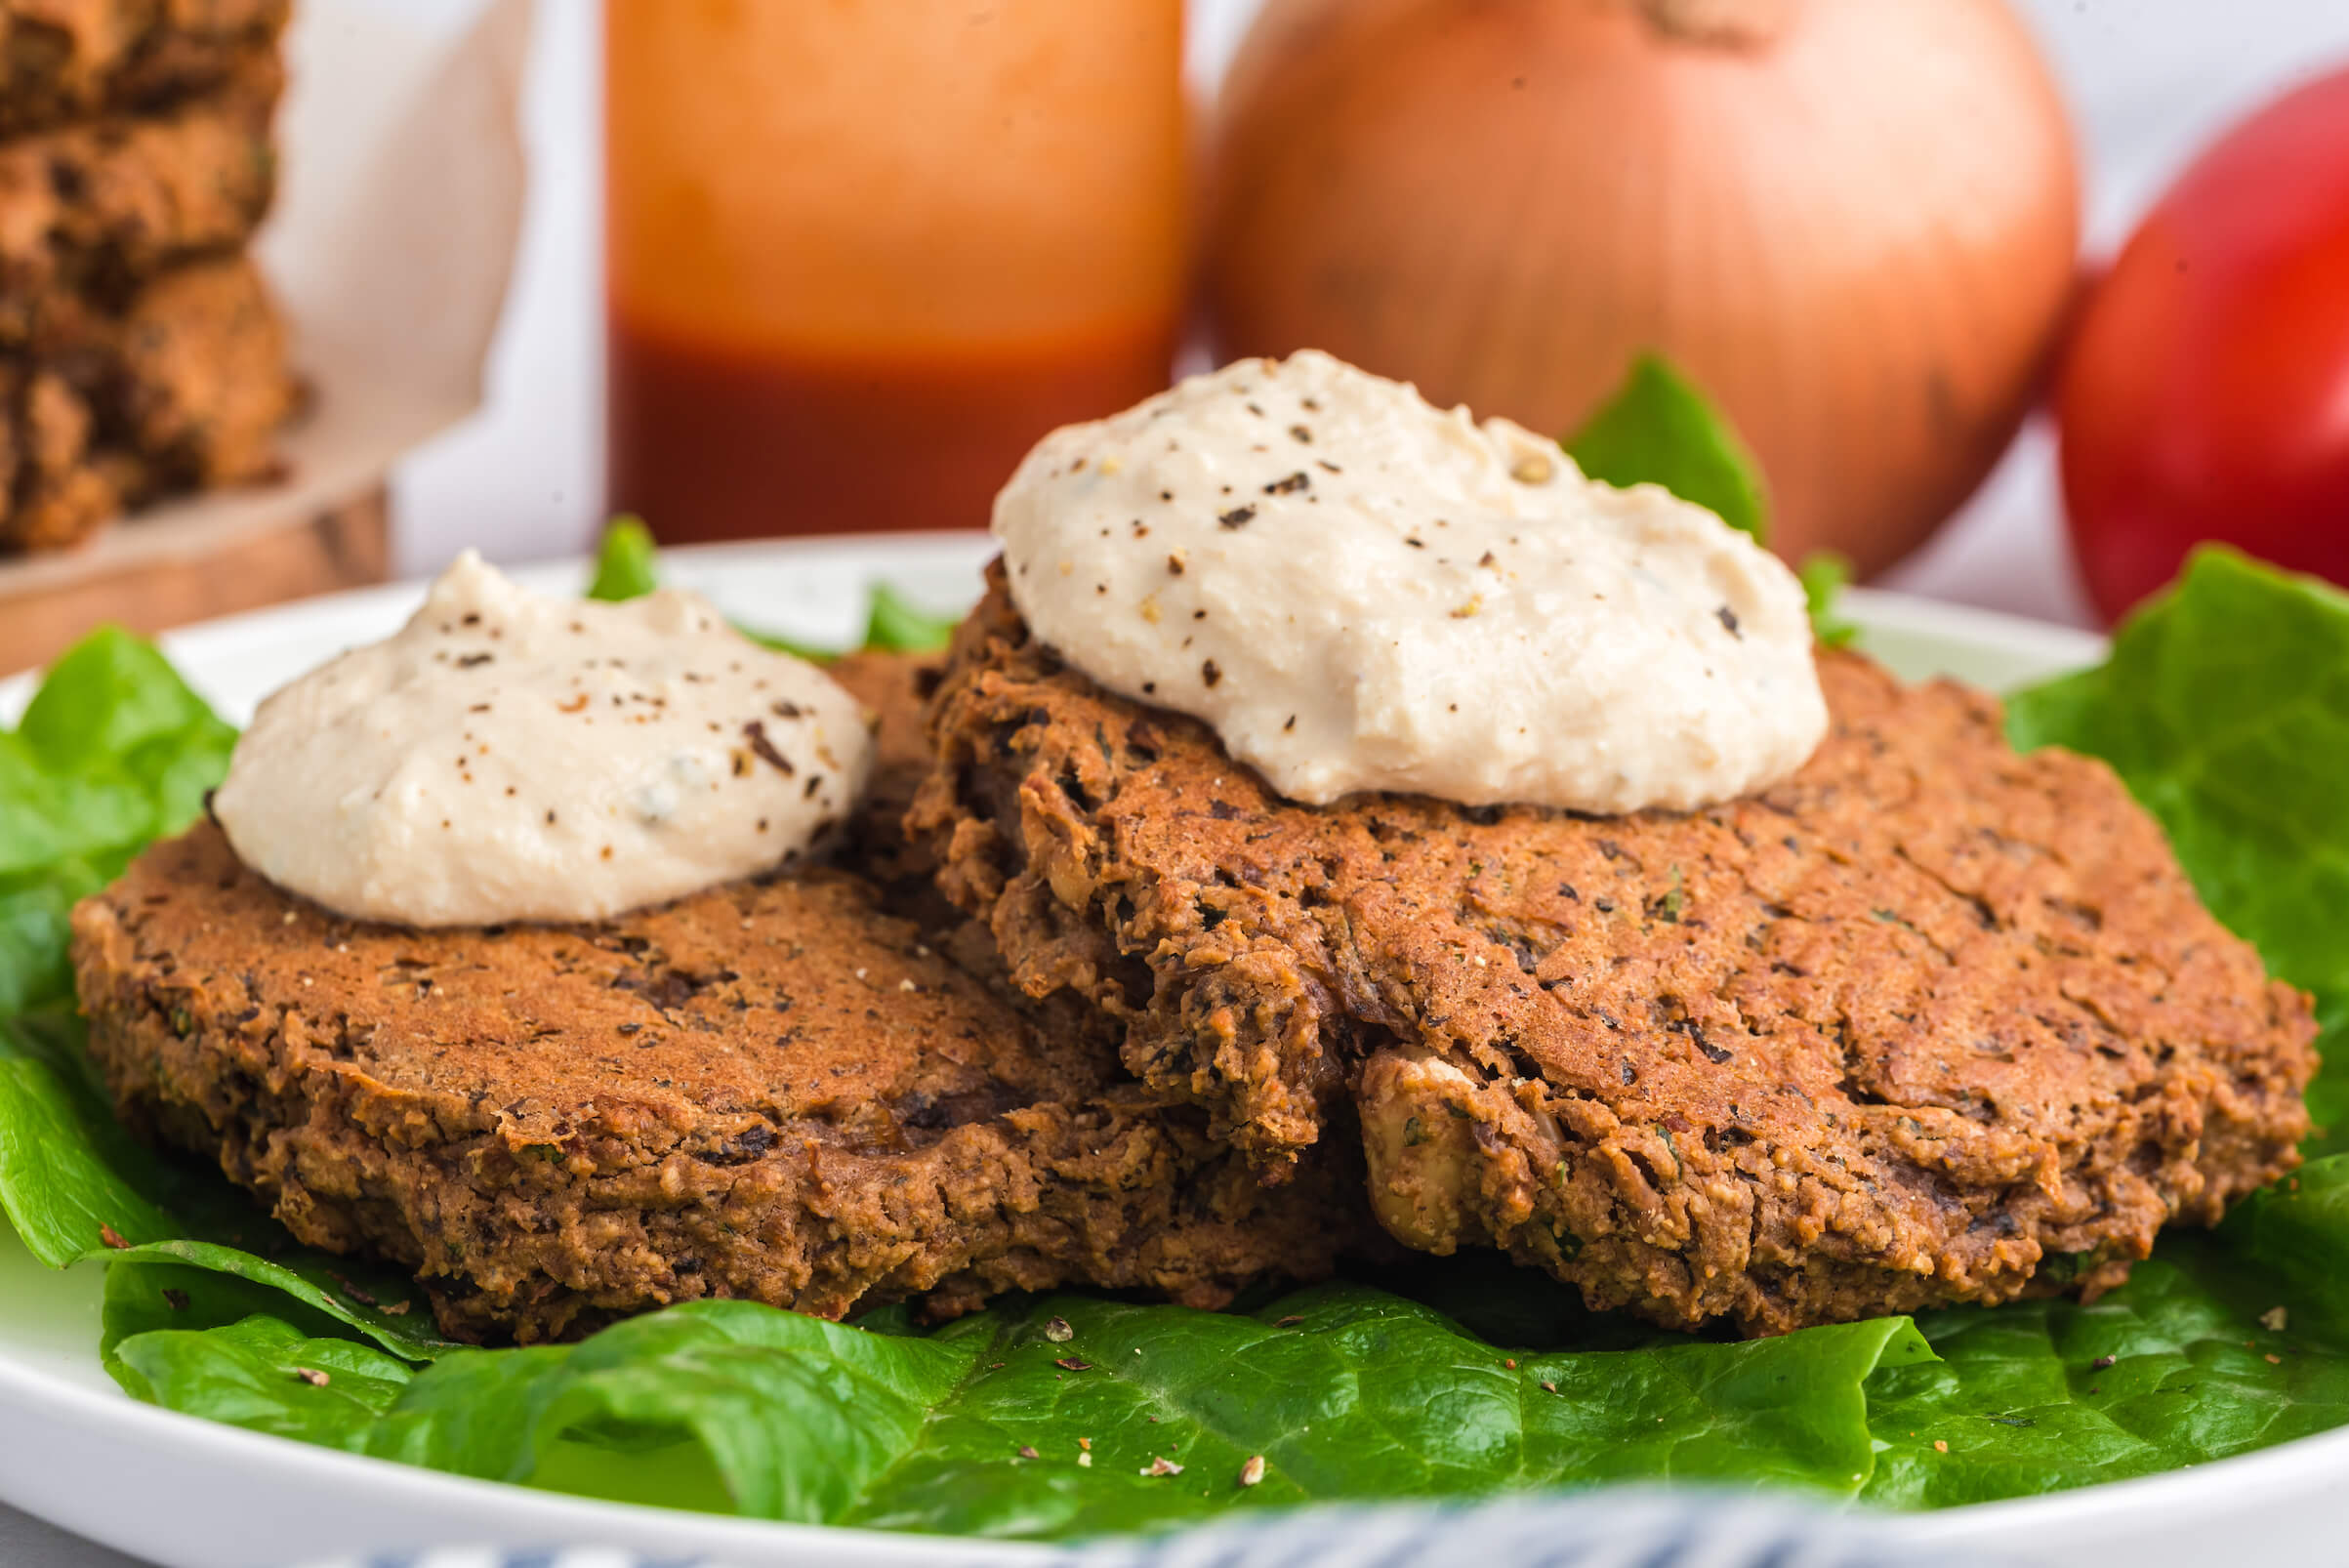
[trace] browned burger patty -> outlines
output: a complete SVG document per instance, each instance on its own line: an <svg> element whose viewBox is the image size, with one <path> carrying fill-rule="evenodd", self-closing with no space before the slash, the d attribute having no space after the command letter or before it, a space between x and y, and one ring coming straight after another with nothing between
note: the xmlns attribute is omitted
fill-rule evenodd
<svg viewBox="0 0 2349 1568"><path fill-rule="evenodd" d="M730 1296L836 1317L861 1304L927 1293L933 1310L958 1311L998 1291L1086 1282L1216 1305L1259 1273L1322 1274L1358 1221L1360 1174L1333 1160L1274 1192L1206 1135L1206 1116L1130 1081L1109 1052L1083 1035L1046 1035L876 905L868 887L837 871L731 887L598 926L427 933L349 923L282 893L239 864L211 824L144 853L121 881L75 913L75 960L93 1052L130 1122L218 1162L306 1243L340 1252L376 1251L417 1270L450 1335L542 1341L672 1301Z"/></svg>
<svg viewBox="0 0 2349 1568"><path fill-rule="evenodd" d="M942 675L943 657L867 650L845 655L827 667L828 673L873 713L875 732L875 765L862 802L849 823L845 859L882 887L888 908L934 930L962 923L963 916L937 892L933 879L935 864L927 846L908 839L903 822L930 764L924 708Z"/></svg>
<svg viewBox="0 0 2349 1568"><path fill-rule="evenodd" d="M240 256L178 267L142 286L118 313L82 312L50 322L50 343L38 353L0 351L0 549L57 549L76 542L126 508L185 490L265 477L275 470L274 436L300 401L298 386L287 365L287 333L255 266Z"/></svg>
<svg viewBox="0 0 2349 1568"><path fill-rule="evenodd" d="M1751 1332L2022 1293L2050 1254L2090 1291L2117 1284L2168 1218L2212 1222L2227 1201L2294 1164L2313 1060L2310 1006L2203 910L2155 825L2101 763L2060 752L2014 755L1993 700L1946 682L1908 689L1857 655L1821 658L1834 732L1798 776L1756 797L1692 814L1609 818L1369 795L1321 810L1281 800L1197 722L1109 696L1030 640L998 575L957 640L932 717L936 762L908 825L935 848L943 890L986 922L1015 980L1032 997L1071 990L1128 1030L1126 1061L1140 1078L1209 1108L1215 1127L1275 1176L1329 1131L1336 1107L1359 1106L1376 1211L1397 1238L1433 1253L1489 1243L1580 1287L1590 1301L1687 1326L1724 1315Z"/></svg>
<svg viewBox="0 0 2349 1568"><path fill-rule="evenodd" d="M149 111L215 89L274 54L277 39L290 11L290 0L0 0L0 135L12 135L101 112Z"/></svg>

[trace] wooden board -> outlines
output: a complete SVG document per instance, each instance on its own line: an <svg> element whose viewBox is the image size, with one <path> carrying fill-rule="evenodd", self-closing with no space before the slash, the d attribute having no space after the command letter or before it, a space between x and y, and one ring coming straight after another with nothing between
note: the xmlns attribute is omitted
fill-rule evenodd
<svg viewBox="0 0 2349 1568"><path fill-rule="evenodd" d="M382 582L390 570L388 493L379 481L341 505L214 528L191 516L183 522L153 523L136 517L117 522L84 548L50 556L0 559L0 674L37 667L101 623L114 621L145 634L280 601Z"/></svg>

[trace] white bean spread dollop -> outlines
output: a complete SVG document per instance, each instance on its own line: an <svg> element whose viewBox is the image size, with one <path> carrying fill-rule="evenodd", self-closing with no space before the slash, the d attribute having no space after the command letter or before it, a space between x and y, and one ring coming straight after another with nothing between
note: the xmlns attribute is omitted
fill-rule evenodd
<svg viewBox="0 0 2349 1568"><path fill-rule="evenodd" d="M1695 808L1767 787L1801 766L1828 726L1803 592L1793 574L1747 535L1654 485L1620 489L1586 478L1555 442L1506 421L1433 408L1414 390L1309 351L1283 361L1248 360L1187 381L1115 417L1055 431L1030 452L994 506L1013 600L1035 635L1109 690L1200 719L1285 797L1319 805L1359 791L1421 793L1470 805L1526 803L1598 813Z"/></svg>
<svg viewBox="0 0 2349 1568"><path fill-rule="evenodd" d="M807 847L859 798L873 750L858 702L812 664L752 644L697 595L671 589L620 604L551 598L522 590L468 552L433 585L422 609L391 640L348 652L268 697L238 743L212 810L242 860L270 881L345 916L423 928L599 919L775 868Z"/></svg>

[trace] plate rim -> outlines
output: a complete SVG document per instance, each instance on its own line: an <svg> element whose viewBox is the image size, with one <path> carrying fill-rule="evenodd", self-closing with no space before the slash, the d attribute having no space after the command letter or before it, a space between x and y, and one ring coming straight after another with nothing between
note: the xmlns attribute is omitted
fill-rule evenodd
<svg viewBox="0 0 2349 1568"><path fill-rule="evenodd" d="M705 1551L734 1543L764 1559L787 1547L879 1562L927 1547L978 1563L1024 1564L1048 1559L1051 1545L839 1526L787 1523L585 1498L403 1465L218 1424L137 1401L126 1393L81 1384L16 1359L0 1346L0 1414L78 1420L95 1432L138 1440L141 1447L225 1456L274 1489L318 1481L409 1497L428 1514L436 1494L503 1512L564 1541L618 1526L631 1536L691 1534ZM2124 1518L2144 1529L2149 1508L2185 1520L2320 1499L2322 1485L2349 1468L2349 1425L2183 1469L2034 1496L1904 1513L1846 1504L1919 1541L2028 1549L2054 1528L2089 1533ZM2095 633L1893 592L1855 587L1843 604L1863 630L1970 643L2055 667L2094 662L2109 643ZM773 566L779 557L852 563L906 553L933 568L982 560L992 542L982 532L935 531L757 541L664 549L683 577L708 579L735 564ZM371 613L421 594L425 579L409 579L256 609L173 630L156 640L177 659L212 660L287 633L282 623L345 612ZM580 580L593 568L589 557L567 557L514 568L521 581L550 586ZM9 714L30 689L36 671L0 677L0 714ZM28 1497L0 1475L0 1498L36 1516L51 1517L41 1497Z"/></svg>
<svg viewBox="0 0 2349 1568"><path fill-rule="evenodd" d="M142 1402L126 1394L83 1387L14 1362L0 1351L0 1413L33 1418L80 1417L93 1430L112 1429L153 1439L156 1447L212 1450L210 1457L246 1455L252 1469L288 1488L315 1479L350 1479L372 1492L406 1493L427 1519L438 1493L523 1514L515 1541L566 1542L598 1539L598 1532L582 1537L581 1525L632 1525L639 1538L648 1528L673 1533L680 1520L697 1536L696 1553L732 1539L767 1553L780 1544L830 1552L846 1542L876 1548L927 1545L954 1547L965 1561L1019 1568L1050 1558L1050 1544L770 1520L598 1499L474 1477L339 1450L211 1421ZM41 1498L18 1495L8 1477L0 1476L0 1501L70 1530L44 1510ZM873 1561L885 1561L891 1553L881 1549Z"/></svg>

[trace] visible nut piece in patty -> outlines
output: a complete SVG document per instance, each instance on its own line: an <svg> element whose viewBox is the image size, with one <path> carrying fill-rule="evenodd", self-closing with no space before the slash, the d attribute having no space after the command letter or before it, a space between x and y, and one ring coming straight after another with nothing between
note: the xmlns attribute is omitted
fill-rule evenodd
<svg viewBox="0 0 2349 1568"><path fill-rule="evenodd" d="M730 887L597 926L423 932L350 923L283 894L242 866L209 823L147 850L115 885L76 910L74 958L93 1052L127 1120L217 1161L307 1244L377 1252L416 1269L452 1336L546 1340L671 1301L732 1296L836 1317L863 1304L927 1294L933 1311L961 1311L995 1292L1077 1283L1141 1289L1211 1306L1258 1274L1321 1275L1350 1239L1362 1236L1359 1164L1341 1154L1275 1192L1206 1134L1205 1115L1126 1079L1109 1051L1082 1033L1042 1033L837 871Z"/></svg>
<svg viewBox="0 0 2349 1568"><path fill-rule="evenodd" d="M1127 1029L1126 1062L1144 1081L1207 1107L1214 1127L1275 1177L1358 1108L1378 1211L1397 1236L1432 1252L1488 1243L1581 1287L1588 1300L1686 1326L1724 1316L1754 1332L2023 1293L2048 1254L2074 1255L2073 1278L2092 1291L2120 1281L2166 1220L2215 1221L2227 1202L2293 1165L2313 1061L2310 1007L2202 908L2154 824L2102 763L2060 752L2012 753L1995 701L1946 682L1907 689L1855 654L1821 657L1834 731L1796 777L1760 795L1693 813L1610 818L1370 795L1315 810L1278 798L1196 722L1109 695L1031 639L998 575L957 640L931 716L935 762L907 825L938 854L943 891L986 924L1015 982L1033 998L1070 991Z"/></svg>

